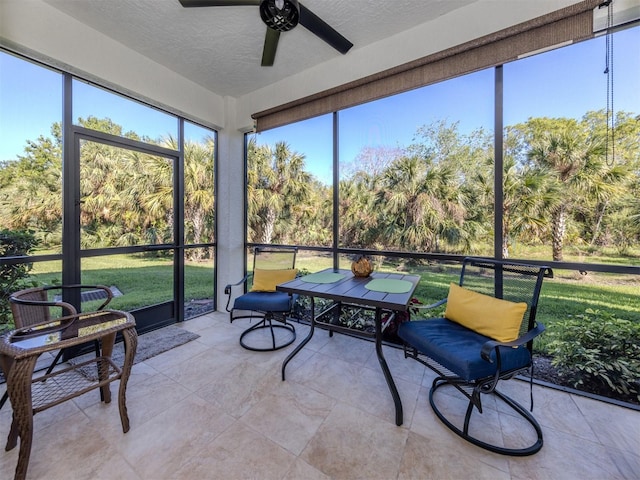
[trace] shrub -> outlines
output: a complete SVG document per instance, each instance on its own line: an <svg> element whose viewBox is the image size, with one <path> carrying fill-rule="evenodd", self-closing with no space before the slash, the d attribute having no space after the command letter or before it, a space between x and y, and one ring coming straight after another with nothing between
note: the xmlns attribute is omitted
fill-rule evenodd
<svg viewBox="0 0 640 480"><path fill-rule="evenodd" d="M584 314L560 321L547 331L549 340L548 348L553 357L552 363L563 377L576 388L592 387L596 393L613 392L640 400L640 323L617 318L612 314L604 311L587 309Z"/></svg>
<svg viewBox="0 0 640 480"><path fill-rule="evenodd" d="M19 264L0 264L0 331L9 328L13 328L13 320L10 308L9 297L13 292L33 285L26 280L32 268L32 263L21 263ZM5 257L20 256L29 254L38 243L32 231L15 231L3 229L0 232L0 257Z"/></svg>

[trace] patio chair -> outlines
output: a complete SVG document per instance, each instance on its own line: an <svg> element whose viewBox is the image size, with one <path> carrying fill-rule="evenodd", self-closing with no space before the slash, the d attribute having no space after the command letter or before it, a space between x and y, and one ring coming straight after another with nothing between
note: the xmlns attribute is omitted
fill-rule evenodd
<svg viewBox="0 0 640 480"><path fill-rule="evenodd" d="M226 308L230 315L230 322L240 318L260 318L260 321L246 329L240 336L240 345L248 350L259 351L274 351L290 345L297 338L294 326L286 320L291 310L294 298L289 294L276 291L276 285L294 279L297 273L295 263L297 251L297 247L270 247L254 247L253 270L237 283L226 285L225 292L228 296ZM229 308L231 301L234 287L244 286L250 278L252 285L250 291L236 298L231 309ZM274 320L280 322L274 325Z"/></svg>
<svg viewBox="0 0 640 480"><path fill-rule="evenodd" d="M102 310L113 299L113 293L108 287L100 285L61 285L30 288L18 291L10 295L9 299L15 328L23 328L38 323L52 321L59 317L76 314L77 310L73 305L55 297L50 300L49 293L58 291L60 298L63 291L74 289L95 291L91 294L98 300L104 300L96 310ZM50 374L62 357L64 350L60 349L45 373ZM100 357L100 346L97 340L94 345L96 356ZM0 401L0 409L8 399L8 395L6 391Z"/></svg>
<svg viewBox="0 0 640 480"><path fill-rule="evenodd" d="M463 262L458 284L451 282L448 298L424 308L430 309L446 305L443 317L405 322L399 326L398 335L405 343L405 357L413 359L427 366L437 374L429 393L429 402L437 417L450 429L464 439L484 449L505 455L520 456L531 455L539 451L543 443L542 430L532 414L519 404L497 389L499 382L529 371L531 412L533 408L533 372L532 349L533 339L544 331L544 326L535 320L542 281L554 275L549 267L467 257ZM470 434L471 417L475 410L483 415L482 395L493 395L525 419L535 431L536 440L529 446L521 447L519 439L517 445L503 446L500 441L488 440L492 433L475 426ZM435 402L435 392L444 387L456 388L469 402L461 425L462 412L452 412L451 401L446 407ZM495 432L501 432L501 425L495 425ZM485 416L481 426L486 428L487 420Z"/></svg>

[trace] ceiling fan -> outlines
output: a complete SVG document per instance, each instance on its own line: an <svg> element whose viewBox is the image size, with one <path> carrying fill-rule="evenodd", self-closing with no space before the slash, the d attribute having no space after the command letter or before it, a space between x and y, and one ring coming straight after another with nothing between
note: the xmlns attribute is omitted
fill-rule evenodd
<svg viewBox="0 0 640 480"><path fill-rule="evenodd" d="M263 50L261 66L269 66L273 65L278 44L280 33L291 30L299 23L344 55L353 45L352 43L312 12L296 0L187 0L179 0L183 7L246 6L259 6L260 15L267 28Z"/></svg>

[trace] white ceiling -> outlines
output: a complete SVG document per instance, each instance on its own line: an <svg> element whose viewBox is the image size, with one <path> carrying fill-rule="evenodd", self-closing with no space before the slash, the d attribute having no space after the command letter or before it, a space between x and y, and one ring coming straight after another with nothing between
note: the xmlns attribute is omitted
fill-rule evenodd
<svg viewBox="0 0 640 480"><path fill-rule="evenodd" d="M239 6L183 8L177 0L43 0L48 4L92 28L221 96L239 97L328 61L341 54L300 25L291 31L281 34L274 67L260 67L266 25L262 23L257 6ZM356 50L432 20L456 9L470 5L479 0L304 0L303 4L354 44L348 55Z"/></svg>

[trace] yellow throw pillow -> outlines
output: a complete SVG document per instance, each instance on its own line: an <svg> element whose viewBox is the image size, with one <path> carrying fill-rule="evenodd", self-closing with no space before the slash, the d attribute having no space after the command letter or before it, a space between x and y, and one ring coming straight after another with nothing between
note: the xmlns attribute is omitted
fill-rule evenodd
<svg viewBox="0 0 640 480"><path fill-rule="evenodd" d="M466 289L451 282L445 314L446 318L462 325L476 332L502 342L508 342L517 339L523 317L527 309L527 303L516 303L496 298Z"/></svg>
<svg viewBox="0 0 640 480"><path fill-rule="evenodd" d="M253 276L253 284L251 290L252 291L272 292L276 291L276 285L292 280L296 277L297 269L284 269L280 270L272 269L274 270L264 269L255 269Z"/></svg>

